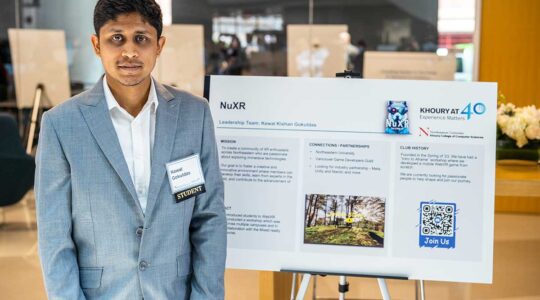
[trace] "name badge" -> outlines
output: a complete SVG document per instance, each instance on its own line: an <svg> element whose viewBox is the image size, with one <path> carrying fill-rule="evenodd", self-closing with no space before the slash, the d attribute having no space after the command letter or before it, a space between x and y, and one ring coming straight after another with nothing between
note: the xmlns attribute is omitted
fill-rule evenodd
<svg viewBox="0 0 540 300"><path fill-rule="evenodd" d="M185 158L167 163L166 166L168 176L172 193L174 194L176 203L178 203L182 201L196 196L205 192L205 182L200 161L199 154L195 154Z"/></svg>

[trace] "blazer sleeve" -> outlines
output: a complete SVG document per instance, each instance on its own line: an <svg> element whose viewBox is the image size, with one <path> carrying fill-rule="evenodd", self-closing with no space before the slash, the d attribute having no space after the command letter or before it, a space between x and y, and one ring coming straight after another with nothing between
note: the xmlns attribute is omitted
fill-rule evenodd
<svg viewBox="0 0 540 300"><path fill-rule="evenodd" d="M192 258L193 272L191 282L191 300L203 300L224 299L224 277L226 253L226 220L224 202L224 186L219 167L218 154L215 138L214 127L209 108L205 102L203 131L201 151L201 162L204 175L206 192L196 197L190 228L190 237L192 248Z"/></svg>
<svg viewBox="0 0 540 300"><path fill-rule="evenodd" d="M36 159L36 169L35 184L39 255L41 260L42 270L47 294L49 299L86 299L80 286L78 265L75 247L72 237L71 200L71 190L70 167L65 155L60 141L53 124L46 112L43 116Z"/></svg>

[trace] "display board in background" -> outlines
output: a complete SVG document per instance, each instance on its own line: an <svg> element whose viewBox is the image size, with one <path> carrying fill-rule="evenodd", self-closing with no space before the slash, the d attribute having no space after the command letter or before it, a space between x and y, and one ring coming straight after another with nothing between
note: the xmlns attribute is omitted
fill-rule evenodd
<svg viewBox="0 0 540 300"><path fill-rule="evenodd" d="M157 60L152 74L159 82L177 87L199 96L203 96L204 78L204 56L203 25L176 25L164 26L162 35L166 37L165 47Z"/></svg>
<svg viewBox="0 0 540 300"><path fill-rule="evenodd" d="M435 53L417 52L382 52L366 51L364 58L364 78L371 79L397 79L420 80L442 80L453 81L456 70L456 58L454 54L449 54L445 56L440 56Z"/></svg>
<svg viewBox="0 0 540 300"><path fill-rule="evenodd" d="M476 83L398 80L365 80L337 78L319 78L210 76L209 99L214 122L225 189L228 242L227 268L280 271L284 270L344 274L358 274L416 279L488 283L492 281L493 248L494 193L497 85L493 83Z"/></svg>
<svg viewBox="0 0 540 300"><path fill-rule="evenodd" d="M347 59L346 48L348 40L344 38L348 33L348 25L287 25L287 66L288 76L301 77L334 77L336 73L341 72L346 69Z"/></svg>
<svg viewBox="0 0 540 300"><path fill-rule="evenodd" d="M17 105L20 108L32 108L35 91L38 84L43 84L45 93L44 95L48 101L43 101L42 104L46 106L55 106L70 98L70 86L65 35L64 31L58 30L14 29L9 29L8 31L11 54L13 63Z"/></svg>

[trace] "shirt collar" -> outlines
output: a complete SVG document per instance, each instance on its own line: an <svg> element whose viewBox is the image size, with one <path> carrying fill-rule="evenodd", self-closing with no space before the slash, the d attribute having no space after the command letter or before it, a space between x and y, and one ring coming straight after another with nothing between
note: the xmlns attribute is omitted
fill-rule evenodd
<svg viewBox="0 0 540 300"><path fill-rule="evenodd" d="M153 78L151 76L151 84L148 98L141 111L141 112L145 110L150 105L151 112L154 113L156 112L159 103L158 100L156 90ZM114 97L107 83L106 75L104 75L103 80L103 87L108 108L109 112L115 108L122 110L124 110L118 103Z"/></svg>

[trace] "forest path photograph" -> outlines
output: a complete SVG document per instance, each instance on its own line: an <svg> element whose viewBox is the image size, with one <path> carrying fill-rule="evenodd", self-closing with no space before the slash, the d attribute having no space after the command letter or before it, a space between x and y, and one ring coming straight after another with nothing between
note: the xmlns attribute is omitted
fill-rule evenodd
<svg viewBox="0 0 540 300"><path fill-rule="evenodd" d="M344 245L367 247L384 247L384 239L385 199L380 197L309 194L307 194L305 200L304 239L304 243L309 244Z"/></svg>

